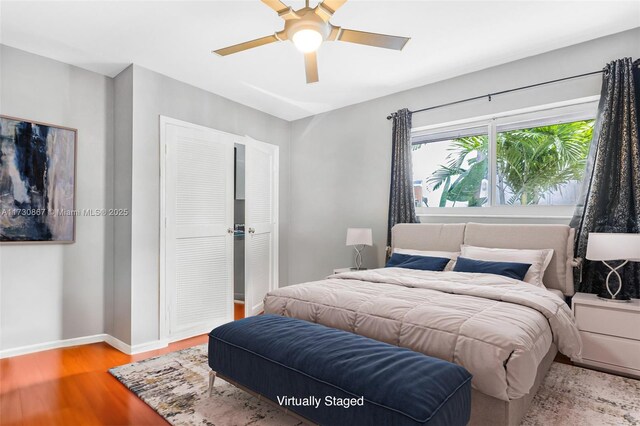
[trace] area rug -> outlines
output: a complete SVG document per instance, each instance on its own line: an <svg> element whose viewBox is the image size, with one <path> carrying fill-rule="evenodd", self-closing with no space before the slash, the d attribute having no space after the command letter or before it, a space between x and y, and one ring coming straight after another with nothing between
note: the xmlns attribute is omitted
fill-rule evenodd
<svg viewBox="0 0 640 426"><path fill-rule="evenodd" d="M111 369L110 373L169 422L176 426L196 425L219 426L234 425L277 426L300 425L299 421L267 403L251 396L219 378L216 382L214 394L209 398L207 392L208 381L207 348L205 344L180 351ZM640 381L635 380L554 362L522 424L526 426L603 426L640 425Z"/></svg>

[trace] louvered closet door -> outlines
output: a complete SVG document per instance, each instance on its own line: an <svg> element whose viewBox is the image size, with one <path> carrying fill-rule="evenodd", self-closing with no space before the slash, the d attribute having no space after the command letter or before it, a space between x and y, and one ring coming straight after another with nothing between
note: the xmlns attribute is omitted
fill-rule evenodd
<svg viewBox="0 0 640 426"><path fill-rule="evenodd" d="M245 176L245 283L245 316L251 316L256 315L263 311L263 300L266 293L278 286L278 212L277 206L278 200L278 147L257 141L246 137Z"/></svg>
<svg viewBox="0 0 640 426"><path fill-rule="evenodd" d="M167 147L165 188L166 240L166 284L169 312L168 337L173 340L205 332L220 324L233 320L233 234L228 231L233 228L233 206L234 136L204 128L168 124L166 128L165 138Z"/></svg>

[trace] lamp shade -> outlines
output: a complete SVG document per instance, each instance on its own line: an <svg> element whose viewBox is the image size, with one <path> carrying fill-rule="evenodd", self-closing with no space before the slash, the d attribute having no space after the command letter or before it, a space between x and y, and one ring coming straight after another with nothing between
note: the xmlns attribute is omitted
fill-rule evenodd
<svg viewBox="0 0 640 426"><path fill-rule="evenodd" d="M597 260L601 261L614 260L625 260L640 261L640 234L630 233L589 233L586 258L590 260Z"/></svg>
<svg viewBox="0 0 640 426"><path fill-rule="evenodd" d="M348 246L361 245L372 246L372 230L369 228L348 228L347 232L346 245Z"/></svg>

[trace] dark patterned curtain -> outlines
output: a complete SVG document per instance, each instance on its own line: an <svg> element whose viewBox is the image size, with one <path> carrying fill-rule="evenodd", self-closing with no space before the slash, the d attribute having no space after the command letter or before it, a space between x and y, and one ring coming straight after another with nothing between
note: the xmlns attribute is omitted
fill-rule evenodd
<svg viewBox="0 0 640 426"><path fill-rule="evenodd" d="M402 109L393 114L392 162L391 167L391 178L389 204L388 221L387 250L391 245L391 230L394 225L398 223L414 223L418 222L415 211L412 168L411 141L412 113L407 109Z"/></svg>
<svg viewBox="0 0 640 426"><path fill-rule="evenodd" d="M640 154L638 105L640 92L640 74L630 58L624 58L610 63L605 67L600 101L586 171L582 194L570 225L576 229L576 257L585 258L589 232L626 233L640 233ZM600 262L590 262L585 260L581 282L576 289L582 292L600 293L603 289L608 269ZM625 266L621 274L627 295L636 298L640 297L640 263L631 263Z"/></svg>

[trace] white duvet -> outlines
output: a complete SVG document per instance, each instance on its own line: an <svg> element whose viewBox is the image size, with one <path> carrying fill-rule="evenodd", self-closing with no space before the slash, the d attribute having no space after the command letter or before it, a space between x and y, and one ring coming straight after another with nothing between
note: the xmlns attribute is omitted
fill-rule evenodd
<svg viewBox="0 0 640 426"><path fill-rule="evenodd" d="M453 272L436 272L394 268L386 268L333 275L324 280L280 288L265 296L265 313L276 314L298 318L345 330L407 348L462 365L473 375L473 386L481 392L503 400L517 399L527 394L533 385L538 365L554 342L562 354L579 359L582 345L571 310L560 298L546 290L520 281L496 275Z"/></svg>

